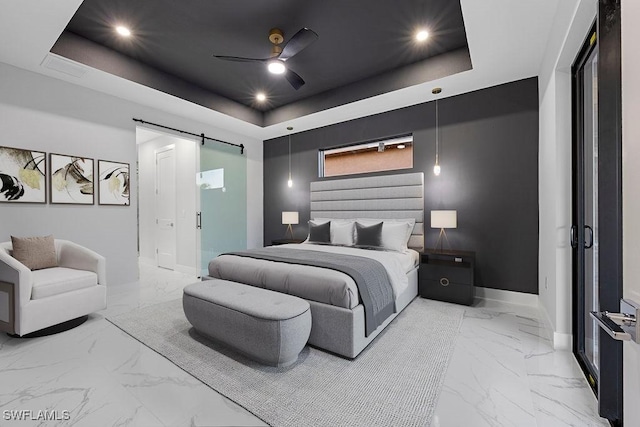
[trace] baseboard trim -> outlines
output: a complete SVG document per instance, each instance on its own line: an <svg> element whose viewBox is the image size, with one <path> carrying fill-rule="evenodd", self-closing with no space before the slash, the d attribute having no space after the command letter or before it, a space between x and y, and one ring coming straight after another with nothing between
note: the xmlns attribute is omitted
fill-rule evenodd
<svg viewBox="0 0 640 427"><path fill-rule="evenodd" d="M157 266L157 264L155 258L152 258L139 256L139 264L141 264L153 266Z"/></svg>
<svg viewBox="0 0 640 427"><path fill-rule="evenodd" d="M553 332L553 345L555 350L571 351L573 347L573 339L572 334L568 334Z"/></svg>
<svg viewBox="0 0 640 427"><path fill-rule="evenodd" d="M475 287L475 297L480 299L493 300L514 304L538 307L538 295L518 292L505 290L496 289L480 287Z"/></svg>
<svg viewBox="0 0 640 427"><path fill-rule="evenodd" d="M545 307L540 301L539 305L539 309L543 315L541 320L545 323L545 328L548 332L549 334L548 338L553 341L553 336L555 333L555 328L552 322L548 312Z"/></svg>
<svg viewBox="0 0 640 427"><path fill-rule="evenodd" d="M543 313L542 320L544 321L546 328L551 334L551 339L553 343L553 347L555 350L568 351L572 351L573 347L573 338L572 334L562 333L556 332L548 312L544 306L540 303L539 310Z"/></svg>
<svg viewBox="0 0 640 427"><path fill-rule="evenodd" d="M187 266L181 265L176 264L174 270L174 271L178 272L195 276L197 276L197 269L194 267Z"/></svg>
<svg viewBox="0 0 640 427"><path fill-rule="evenodd" d="M194 267L176 264L174 267L173 271L191 275L198 276L198 269ZM143 257L139 257L139 264L147 265L157 267L157 261L153 258Z"/></svg>

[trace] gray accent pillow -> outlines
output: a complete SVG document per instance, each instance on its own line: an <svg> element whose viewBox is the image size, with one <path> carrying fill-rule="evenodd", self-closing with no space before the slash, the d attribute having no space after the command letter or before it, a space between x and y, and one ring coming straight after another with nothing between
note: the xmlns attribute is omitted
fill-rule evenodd
<svg viewBox="0 0 640 427"><path fill-rule="evenodd" d="M11 236L12 244L12 256L31 270L36 270L54 267L58 266L56 251L53 235L41 237L29 237L23 238Z"/></svg>
<svg viewBox="0 0 640 427"><path fill-rule="evenodd" d="M365 226L356 221L356 231L355 246L362 247L378 247L382 246L382 232L383 222L370 226Z"/></svg>
<svg viewBox="0 0 640 427"><path fill-rule="evenodd" d="M308 241L315 243L330 243L330 227L331 223L327 222L322 224L315 224L309 221L309 236Z"/></svg>

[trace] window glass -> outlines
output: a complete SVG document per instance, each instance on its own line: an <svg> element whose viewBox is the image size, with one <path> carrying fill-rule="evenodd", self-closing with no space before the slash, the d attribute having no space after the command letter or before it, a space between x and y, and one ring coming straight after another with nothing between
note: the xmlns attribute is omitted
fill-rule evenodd
<svg viewBox="0 0 640 427"><path fill-rule="evenodd" d="M319 150L319 177L328 177L412 168L413 164L413 135L403 136L335 148Z"/></svg>

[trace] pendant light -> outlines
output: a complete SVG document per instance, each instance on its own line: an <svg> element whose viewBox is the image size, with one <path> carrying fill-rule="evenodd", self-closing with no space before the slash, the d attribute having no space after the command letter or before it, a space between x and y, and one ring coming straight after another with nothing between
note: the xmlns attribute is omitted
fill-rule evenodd
<svg viewBox="0 0 640 427"><path fill-rule="evenodd" d="M293 184L291 172L291 135L289 132L288 141L288 151L289 155L288 156L289 168L289 172L287 184L289 188L292 188ZM293 127L288 126L287 129L288 131L292 131Z"/></svg>
<svg viewBox="0 0 640 427"><path fill-rule="evenodd" d="M433 168L435 176L440 176L441 168L439 164L439 128L438 105L438 99L436 99L435 104L436 113L435 117L436 121L436 153L434 169ZM436 95L442 92L442 89L438 87L432 90L432 94Z"/></svg>

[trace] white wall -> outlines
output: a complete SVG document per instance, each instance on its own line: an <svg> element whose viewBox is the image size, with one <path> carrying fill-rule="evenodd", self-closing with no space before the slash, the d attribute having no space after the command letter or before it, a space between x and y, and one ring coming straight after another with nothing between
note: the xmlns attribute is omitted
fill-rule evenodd
<svg viewBox="0 0 640 427"><path fill-rule="evenodd" d="M262 141L232 133L207 124L180 117L52 78L0 63L0 145L37 149L48 152L64 153L129 162L134 170L136 161L135 126L134 117L180 129L200 133L245 145L248 165L248 200L247 247L260 247L262 243L263 212L262 169ZM137 279L137 229L136 225L137 179L132 173L131 207L32 205L0 204L0 242L9 239L10 235L38 235L52 233L57 237L70 239L95 250L107 258L107 272L109 285L129 283Z"/></svg>
<svg viewBox="0 0 640 427"><path fill-rule="evenodd" d="M554 346L559 349L570 349L572 328L571 281L571 251L569 237L571 222L571 76L571 67L596 17L597 0L566 0L560 2L539 76L540 117L539 172L539 232L540 236L539 255L539 303L554 333Z"/></svg>
<svg viewBox="0 0 640 427"><path fill-rule="evenodd" d="M623 0L621 4L622 20L622 103L623 189L623 271L624 297L640 303L640 226L640 198L638 194L638 184L640 180L640 122L637 118L640 114L640 57L636 46L640 36L640 3L636 0ZM640 419L640 351L640 344L626 341L623 345L624 393L624 425L635 425Z"/></svg>
<svg viewBox="0 0 640 427"><path fill-rule="evenodd" d="M155 206L156 150L171 145L175 145L176 177L176 186L178 190L176 196L176 270L195 275L197 271L196 266L196 242L197 234L195 217L196 213L196 141L165 135L138 145L139 207L140 257L155 264L156 240L155 230L156 223Z"/></svg>

